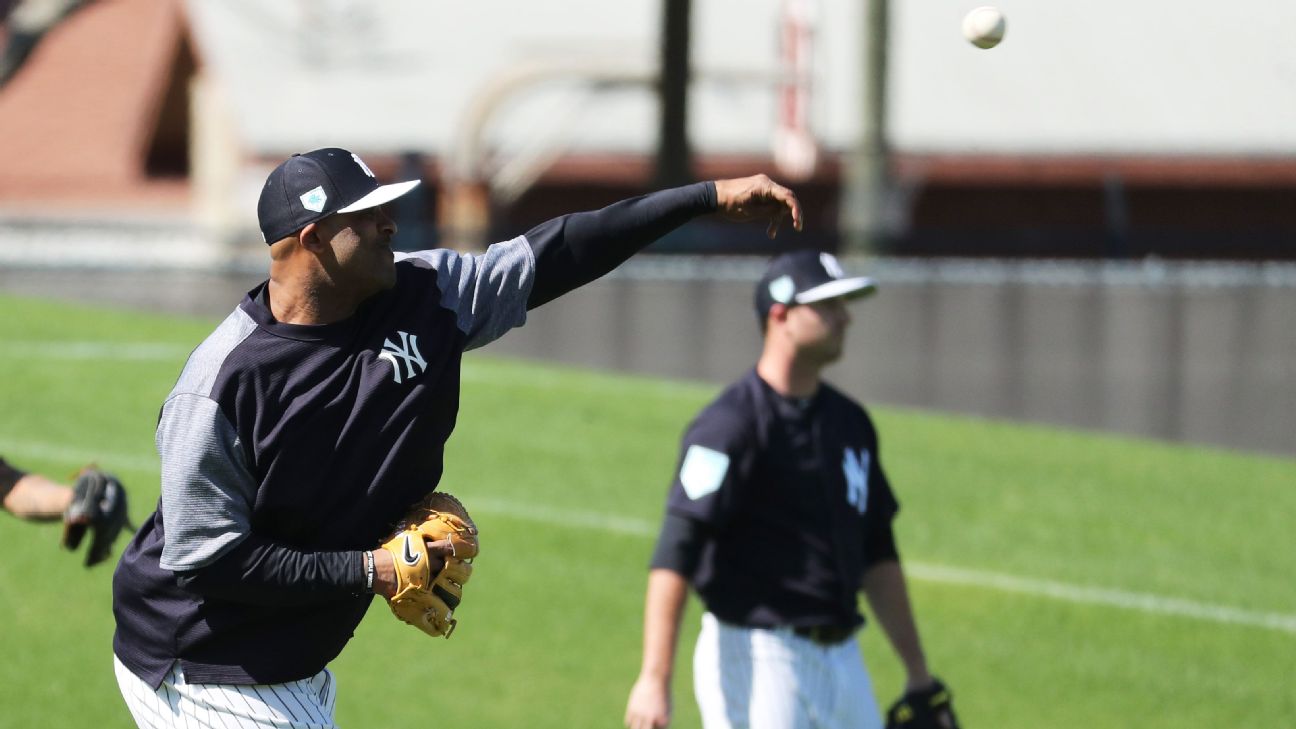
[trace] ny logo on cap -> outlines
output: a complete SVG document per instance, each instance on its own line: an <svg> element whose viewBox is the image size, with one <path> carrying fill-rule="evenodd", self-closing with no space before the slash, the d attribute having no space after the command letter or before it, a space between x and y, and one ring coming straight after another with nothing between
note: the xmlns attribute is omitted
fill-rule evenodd
<svg viewBox="0 0 1296 729"><path fill-rule="evenodd" d="M313 189L301 195L300 198L303 207L314 212L322 212L327 201L327 195L321 186L318 186Z"/></svg>
<svg viewBox="0 0 1296 729"><path fill-rule="evenodd" d="M365 173L368 177L373 178L377 177L370 169L361 159L358 155L352 152L351 156L356 163Z"/></svg>
<svg viewBox="0 0 1296 729"><path fill-rule="evenodd" d="M821 264L826 272L835 279L845 278L845 273L835 256L829 253L821 253L819 257Z"/></svg>

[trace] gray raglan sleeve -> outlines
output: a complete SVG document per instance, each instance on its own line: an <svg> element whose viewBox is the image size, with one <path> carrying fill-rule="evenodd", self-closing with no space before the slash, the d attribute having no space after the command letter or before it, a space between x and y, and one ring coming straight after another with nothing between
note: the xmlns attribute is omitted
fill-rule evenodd
<svg viewBox="0 0 1296 729"><path fill-rule="evenodd" d="M458 328L467 335L466 350L481 347L497 339L510 329L523 325L526 321L527 303L535 278L535 256L523 236L511 240L493 244L483 254L469 255L445 249L437 249L397 254L398 260L413 258L429 264L437 272L437 283L441 293L440 306L455 312Z"/></svg>
<svg viewBox="0 0 1296 729"><path fill-rule="evenodd" d="M197 394L176 394L164 403L156 433L156 444L161 460L161 499L165 525L165 542L160 562L162 568L178 572L200 569L212 563L242 542L250 534L252 506L256 491L256 482L248 467L237 434L214 400Z"/></svg>
<svg viewBox="0 0 1296 729"><path fill-rule="evenodd" d="M197 394L179 394L165 403L157 432L157 446L162 458L162 510L165 526L165 540L159 566L176 573L179 586L202 595L253 604L272 605L306 604L334 599L341 594L360 594L365 583L360 551L304 552L273 542L252 532L250 520L257 488L236 433L214 401Z"/></svg>

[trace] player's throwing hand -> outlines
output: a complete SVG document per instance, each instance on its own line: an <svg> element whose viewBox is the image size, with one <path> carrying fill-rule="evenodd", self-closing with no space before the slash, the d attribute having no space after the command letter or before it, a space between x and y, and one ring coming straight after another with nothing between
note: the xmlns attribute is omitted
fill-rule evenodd
<svg viewBox="0 0 1296 729"><path fill-rule="evenodd" d="M749 177L715 181L719 213L730 220L741 222L765 219L769 221L766 233L769 238L774 238L783 220L791 216L793 228L798 231L802 230L802 210L796 195L789 189L773 181L763 173Z"/></svg>

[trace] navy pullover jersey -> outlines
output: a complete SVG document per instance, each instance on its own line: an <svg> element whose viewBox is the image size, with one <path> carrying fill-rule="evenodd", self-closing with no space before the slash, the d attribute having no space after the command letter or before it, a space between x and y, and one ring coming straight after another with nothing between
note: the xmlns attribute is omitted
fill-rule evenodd
<svg viewBox="0 0 1296 729"><path fill-rule="evenodd" d="M192 354L163 405L156 434L163 483L158 508L127 546L114 575L115 654L134 673L157 688L178 659L190 683L279 683L313 676L340 653L369 606L361 553L376 546L410 505L439 484L444 447L458 416L461 353L487 343L524 322L528 310L601 275L667 231L716 206L714 184L702 183L626 200L601 210L559 217L473 257L442 249L397 255L395 287L367 299L353 316L330 325L304 326L278 323L270 312L266 283L253 290Z"/></svg>
<svg viewBox="0 0 1296 729"><path fill-rule="evenodd" d="M899 508L880 463L876 431L865 409L825 382L810 400L799 403L780 396L752 370L704 409L690 425L683 440L679 465L667 502L667 520L652 566L674 569L689 579L709 611L725 622L752 627L809 626L859 626L863 621L856 602L866 567L880 560L897 557L890 525ZM670 543L683 537L691 546Z"/></svg>

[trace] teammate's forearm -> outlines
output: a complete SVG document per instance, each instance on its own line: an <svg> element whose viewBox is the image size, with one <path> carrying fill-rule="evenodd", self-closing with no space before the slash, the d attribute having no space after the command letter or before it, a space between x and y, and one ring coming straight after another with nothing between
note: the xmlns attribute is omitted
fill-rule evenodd
<svg viewBox="0 0 1296 729"><path fill-rule="evenodd" d="M669 684L673 669L680 623L688 588L686 580L676 572L666 569L654 569L650 572L645 602L643 658L641 666L641 676L650 676Z"/></svg>
<svg viewBox="0 0 1296 729"><path fill-rule="evenodd" d="M366 567L362 551L307 552L293 549L250 534L242 542L211 564L196 570L177 573L177 582L183 588L202 595L237 602L262 605L291 605L324 602L365 591Z"/></svg>
<svg viewBox="0 0 1296 729"><path fill-rule="evenodd" d="M4 507L16 516L31 520L53 520L62 517L71 502L73 493L72 489L40 475L28 473L21 475L3 500Z"/></svg>
<svg viewBox="0 0 1296 729"><path fill-rule="evenodd" d="M697 216L715 211L717 207L715 183L704 182L652 193L615 203L597 211L568 214L538 225L525 235L537 259L535 283L528 299L528 309L535 308L607 273L638 251Z"/></svg>
<svg viewBox="0 0 1296 729"><path fill-rule="evenodd" d="M874 615L906 670L908 689L923 687L930 683L931 678L908 596L903 571L898 561L889 560L875 563L864 573L863 588Z"/></svg>

